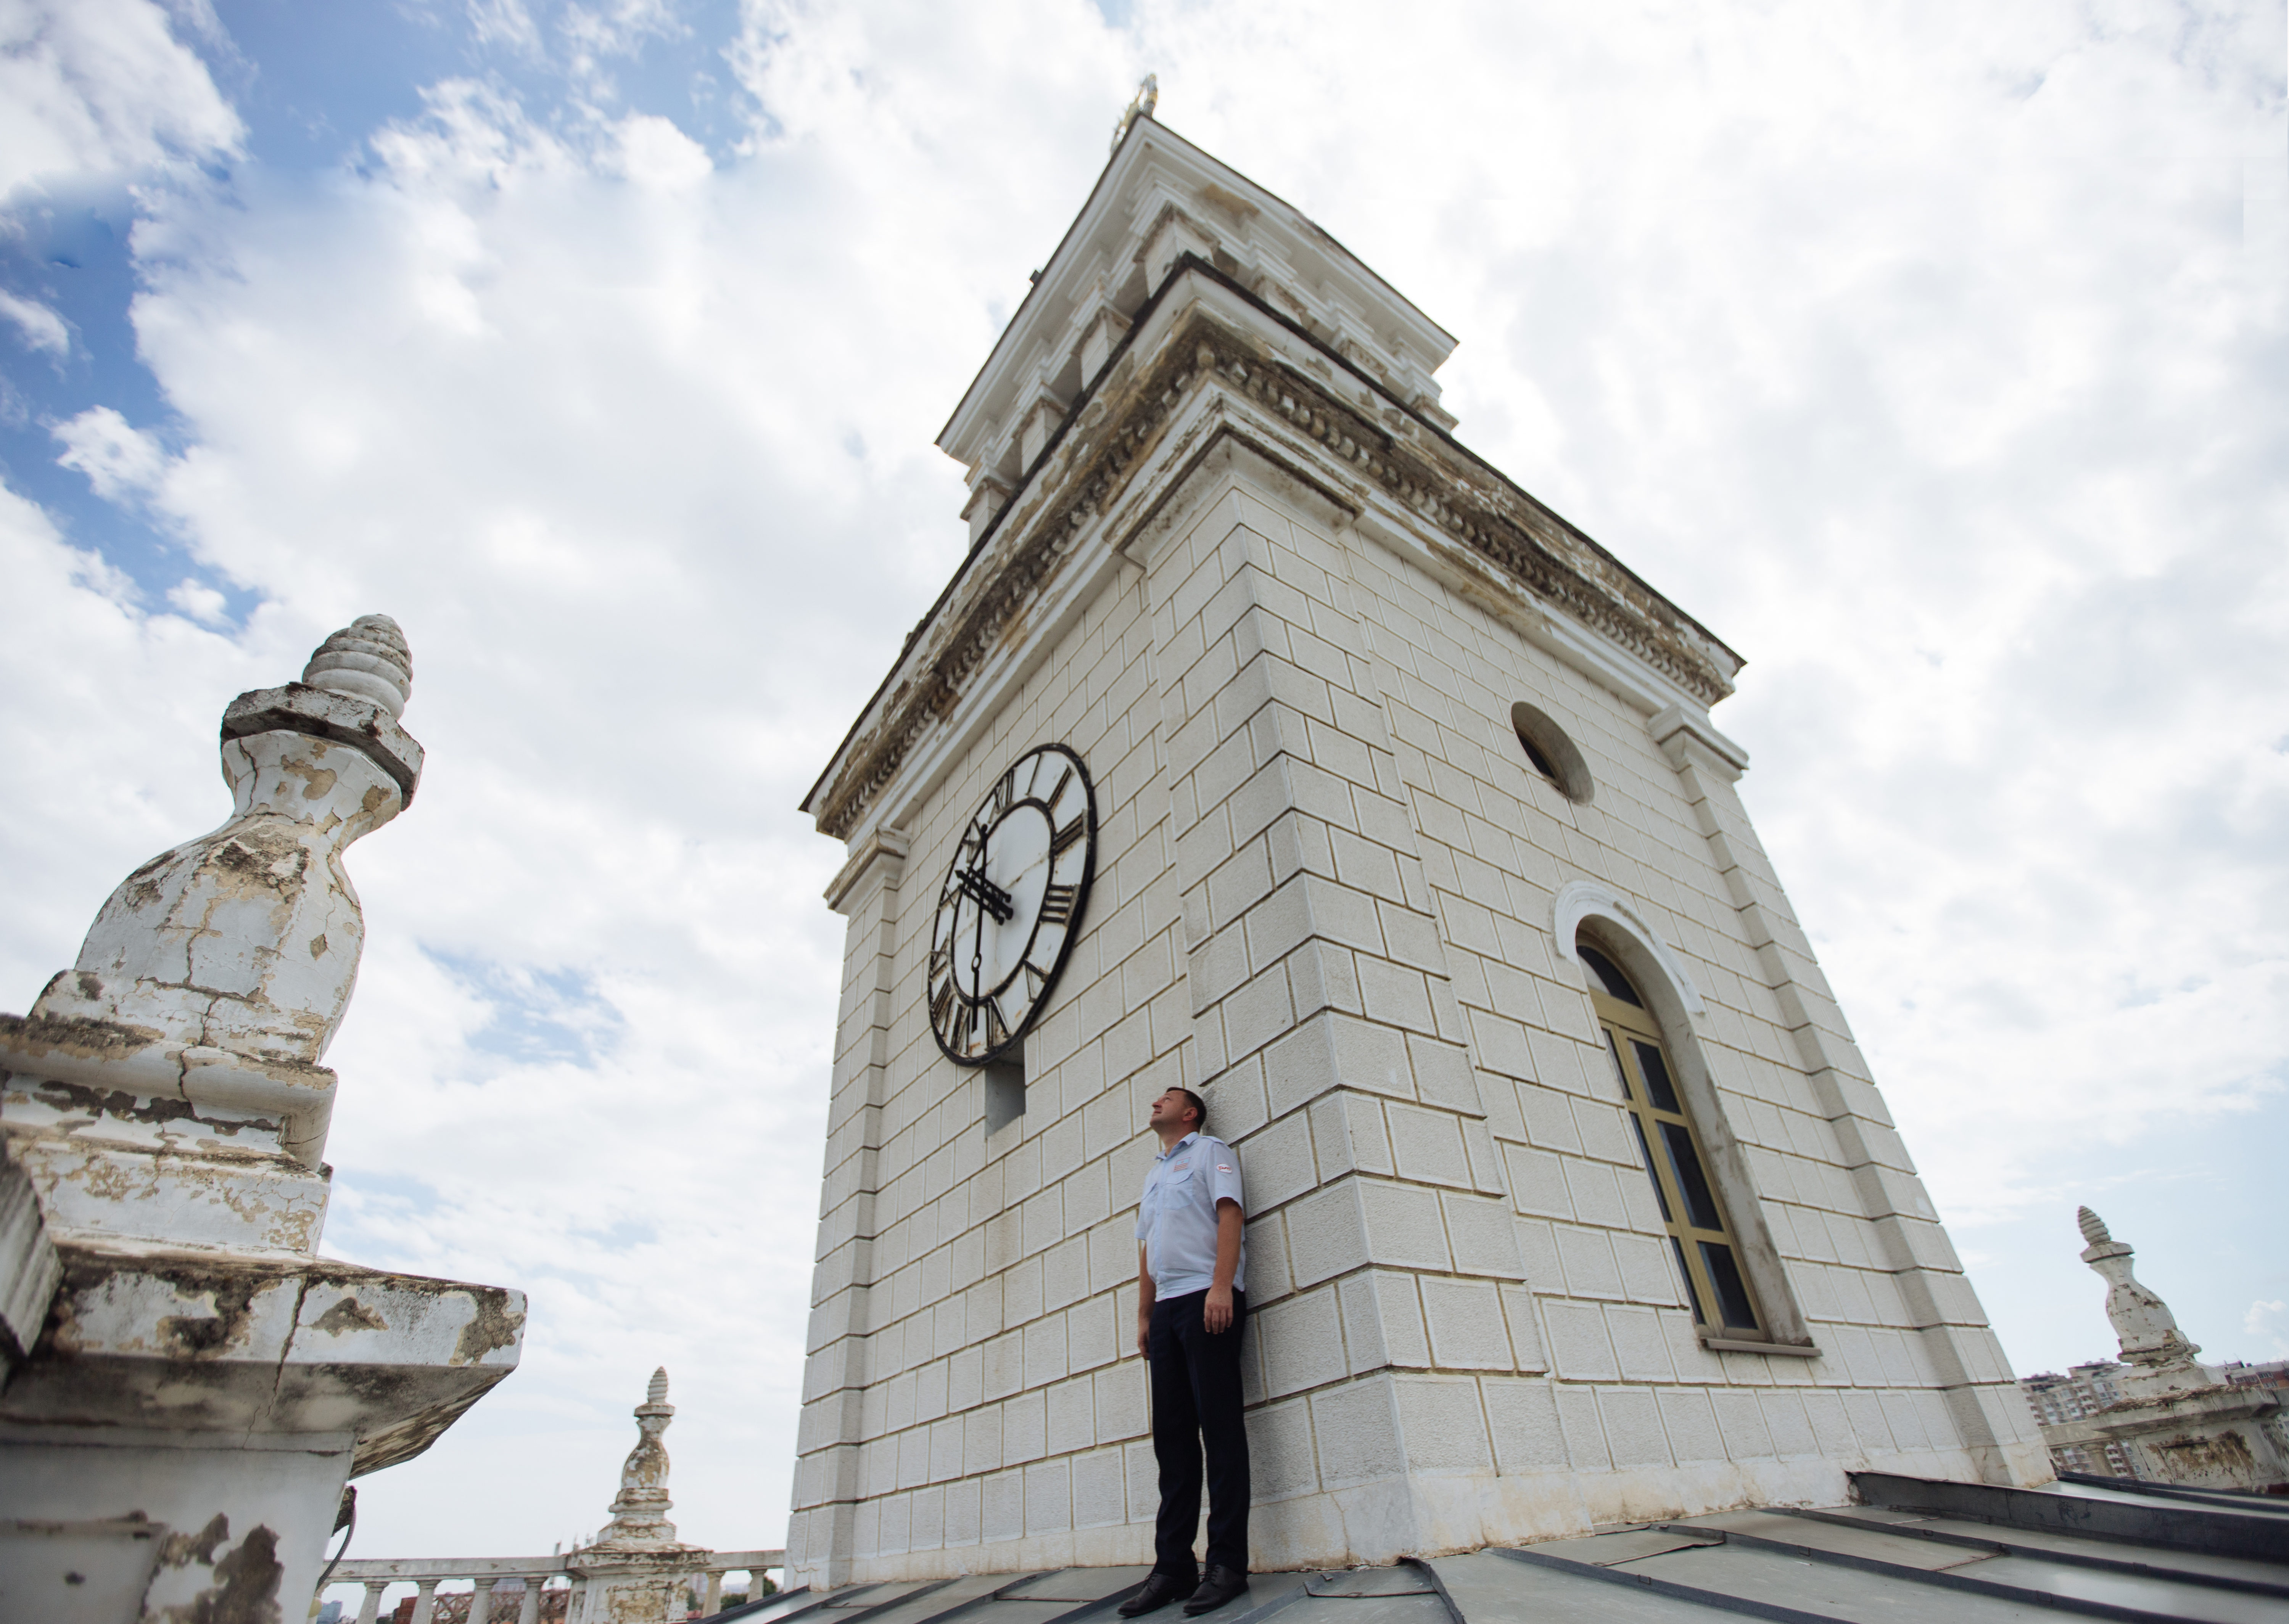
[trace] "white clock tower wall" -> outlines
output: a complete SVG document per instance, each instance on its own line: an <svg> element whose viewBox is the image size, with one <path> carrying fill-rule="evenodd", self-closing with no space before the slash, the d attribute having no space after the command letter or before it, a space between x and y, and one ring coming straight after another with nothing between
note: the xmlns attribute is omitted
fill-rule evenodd
<svg viewBox="0 0 2289 1624"><path fill-rule="evenodd" d="M918 633L810 802L852 854L829 899L849 920L789 1552L790 1578L816 1584L1149 1559L1156 1489L1134 1325L1134 1204L1151 1151L1144 1103L1178 1081L1208 1096L1213 1130L1240 1147L1250 1208L1248 1391L1258 1567L1371 1562L1748 1503L1839 1501L1849 1468L2012 1483L2048 1476L2026 1408L1733 788L1745 760L1707 719L1733 657L1559 521L1535 519L1544 586L1496 564L1463 502L1540 513L1432 434L1440 334L1348 258L1296 274L1312 228L1277 199L1143 119L950 426L945 443L974 464L976 553ZM1025 1113L989 1134L982 1075L940 1053L924 987L937 903L967 821L1007 766L1051 743L1079 753L1095 780L1099 829L1095 886L1072 955L1024 1044ZM1764 1324L1750 1345L1696 1329L1574 942L1584 931L1639 984L1668 1045ZM1520 744L1521 703L1573 752L1546 776ZM1255 308L1208 262L1255 276ZM1046 400L1073 428L1045 438ZM1387 466L1362 443L1389 426Z"/></svg>
<svg viewBox="0 0 2289 1624"><path fill-rule="evenodd" d="M810 1337L790 1563L830 1580L886 1572L939 1573L1018 1562L1126 1561L1153 1503L1141 1366L1133 1351L1136 1194L1150 1154L1138 1130L1144 1100L1188 1077L1179 1055L1192 1023L1179 980L1178 898L1168 854L1142 593L1133 573L1091 601L907 818L907 833L855 861L837 904L850 917ZM982 1073L945 1059L929 1028L923 974L939 884L965 823L1001 769L1038 744L1065 743L1089 765L1100 816L1097 872L1081 935L1037 1024L1025 1039L1025 1112L990 1136L985 1126Z"/></svg>

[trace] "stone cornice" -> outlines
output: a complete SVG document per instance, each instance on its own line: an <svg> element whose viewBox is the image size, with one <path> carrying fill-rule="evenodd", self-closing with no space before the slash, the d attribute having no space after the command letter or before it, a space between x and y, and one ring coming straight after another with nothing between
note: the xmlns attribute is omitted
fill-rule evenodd
<svg viewBox="0 0 2289 1624"><path fill-rule="evenodd" d="M1740 658L1587 537L1461 447L1424 416L1392 402L1380 385L1212 267L1189 255L1132 326L1100 383L1075 406L1012 502L1004 508L901 651L899 660L803 803L823 833L847 840L929 725L950 716L977 666L1025 621L1024 607L1059 569L1089 522L1110 507L1147 465L1172 417L1210 381L1317 442L1340 468L1490 562L1528 591L1662 673L1706 705L1729 695ZM1204 279L1273 322L1329 366L1327 380L1304 373L1266 336L1230 325L1202 304L1185 311L1143 368L1129 366L1127 352L1152 312L1190 276ZM1060 442L1074 439L1074 459L1052 487L1037 487L1036 474L1058 472ZM1374 408L1344 398L1332 380L1336 373L1366 391Z"/></svg>

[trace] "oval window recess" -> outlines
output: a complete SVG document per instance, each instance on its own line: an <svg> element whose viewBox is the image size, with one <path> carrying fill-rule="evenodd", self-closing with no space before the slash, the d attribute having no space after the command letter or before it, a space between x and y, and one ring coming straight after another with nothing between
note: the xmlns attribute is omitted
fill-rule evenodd
<svg viewBox="0 0 2289 1624"><path fill-rule="evenodd" d="M1513 704L1510 718L1529 764L1571 800L1587 805L1593 798L1594 784L1583 754L1556 721L1538 708L1522 701Z"/></svg>

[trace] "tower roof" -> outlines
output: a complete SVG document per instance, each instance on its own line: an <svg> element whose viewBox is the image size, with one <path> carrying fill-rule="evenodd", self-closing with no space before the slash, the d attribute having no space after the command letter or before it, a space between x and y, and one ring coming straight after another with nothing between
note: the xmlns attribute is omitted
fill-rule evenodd
<svg viewBox="0 0 2289 1624"><path fill-rule="evenodd" d="M1402 402L1441 418L1432 375L1456 346L1455 338L1296 207L1144 115L1137 115L1113 153L1086 202L942 430L936 443L976 472L997 466L1021 421L1043 391L1068 402L1084 384L1073 358L1079 335L1107 307L1123 318L1142 304L1148 291L1147 258L1155 235L1176 219L1198 235L1189 246L1387 386Z"/></svg>

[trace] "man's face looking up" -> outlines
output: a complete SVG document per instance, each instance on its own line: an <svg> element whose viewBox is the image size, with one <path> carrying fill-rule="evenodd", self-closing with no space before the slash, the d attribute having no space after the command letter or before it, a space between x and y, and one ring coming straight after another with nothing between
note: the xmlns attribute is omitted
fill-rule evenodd
<svg viewBox="0 0 2289 1624"><path fill-rule="evenodd" d="M1148 1126L1157 1129L1166 1126L1188 1126L1192 1109L1190 1101L1178 1090L1172 1088L1152 1102L1148 1117Z"/></svg>

